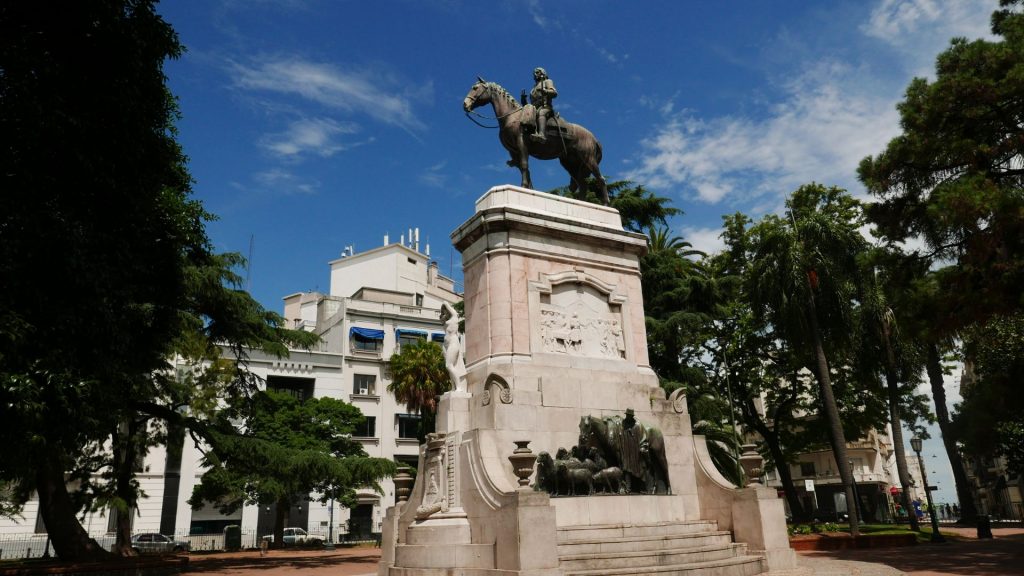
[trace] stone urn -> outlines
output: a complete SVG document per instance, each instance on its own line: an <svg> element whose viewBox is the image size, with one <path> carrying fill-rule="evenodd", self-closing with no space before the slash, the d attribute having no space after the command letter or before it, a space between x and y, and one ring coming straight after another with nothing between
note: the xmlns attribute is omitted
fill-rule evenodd
<svg viewBox="0 0 1024 576"><path fill-rule="evenodd" d="M743 470L746 481L746 486L751 487L757 487L761 486L760 478L763 472L763 457L758 453L756 444L751 443L741 446L742 453L739 458L739 462Z"/></svg>
<svg viewBox="0 0 1024 576"><path fill-rule="evenodd" d="M395 493L397 502L404 502L408 500L415 482L415 478L410 473L410 468L405 466L401 466L397 468L397 472L393 479L395 487Z"/></svg>
<svg viewBox="0 0 1024 576"><path fill-rule="evenodd" d="M523 441L514 441L516 448L508 458L512 465L514 474L518 477L518 481L520 488L526 488L529 484L529 480L533 473L534 467L537 457L528 447L529 440Z"/></svg>

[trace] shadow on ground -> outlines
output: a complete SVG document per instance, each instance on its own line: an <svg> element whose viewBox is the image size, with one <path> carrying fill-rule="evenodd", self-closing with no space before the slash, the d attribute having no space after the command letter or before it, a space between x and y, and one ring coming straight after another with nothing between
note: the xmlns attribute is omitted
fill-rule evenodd
<svg viewBox="0 0 1024 576"><path fill-rule="evenodd" d="M1024 574L1024 534L1015 534L988 540L962 539L941 544L928 543L909 547L827 551L805 553L808 557L883 563L911 574L927 574L969 576L1003 576Z"/></svg>
<svg viewBox="0 0 1024 576"><path fill-rule="evenodd" d="M281 556L269 555L261 558L258 554L249 556L193 558L189 566L189 573L216 573L223 574L279 571L296 569L306 571L344 567L362 572L374 572L380 559L379 550L368 550L363 553L309 555L295 556Z"/></svg>

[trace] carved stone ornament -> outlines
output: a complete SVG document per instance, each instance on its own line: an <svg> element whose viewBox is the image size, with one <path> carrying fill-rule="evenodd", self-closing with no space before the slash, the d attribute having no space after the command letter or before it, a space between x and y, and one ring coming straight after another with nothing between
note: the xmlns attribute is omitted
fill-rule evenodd
<svg viewBox="0 0 1024 576"><path fill-rule="evenodd" d="M537 456L528 448L529 440L523 441L514 441L517 447L508 458L512 465L514 474L517 476L520 488L524 488L529 485L529 479L533 472Z"/></svg>
<svg viewBox="0 0 1024 576"><path fill-rule="evenodd" d="M504 378L499 375L491 373L485 382L484 390L481 396L481 401L483 406L488 406L491 402L493 393L492 391L495 387L499 389L498 396L501 403L506 404L511 404L513 399L510 386Z"/></svg>
<svg viewBox="0 0 1024 576"><path fill-rule="evenodd" d="M687 412L687 405L685 392L684 388L680 387L673 391L670 395L668 399L670 402L674 411L681 414Z"/></svg>
<svg viewBox="0 0 1024 576"><path fill-rule="evenodd" d="M415 480L410 473L410 467L402 466L397 468L397 472L393 480L395 485L395 491L397 502L403 502L407 501L411 493Z"/></svg>
<svg viewBox="0 0 1024 576"><path fill-rule="evenodd" d="M531 291L536 292L536 299L530 303L537 308L531 315L536 335L535 342L539 351L549 353L615 359L627 359L627 335L623 323L623 307L625 297L616 292L616 288L582 271L574 270L556 274L543 276L540 282L531 282Z"/></svg>
<svg viewBox="0 0 1024 576"><path fill-rule="evenodd" d="M741 446L742 453L739 459L739 462L747 479L746 486L751 487L756 487L761 486L760 478L763 472L763 457L758 453L756 444L751 443Z"/></svg>
<svg viewBox="0 0 1024 576"><path fill-rule="evenodd" d="M448 453L445 440L446 434L440 433L432 433L427 435L426 455L424 459L425 467L424 473L425 486L421 505L417 507L415 517L417 521L421 521L438 512L447 511L448 507L448 491L447 487L449 480L447 461Z"/></svg>

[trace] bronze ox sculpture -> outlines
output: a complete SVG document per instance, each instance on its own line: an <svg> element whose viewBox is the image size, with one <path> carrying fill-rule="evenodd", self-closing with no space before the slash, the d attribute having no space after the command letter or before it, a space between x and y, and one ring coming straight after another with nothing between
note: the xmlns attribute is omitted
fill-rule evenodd
<svg viewBox="0 0 1024 576"><path fill-rule="evenodd" d="M537 478L534 488L555 495L573 496L599 493L614 494L644 493L649 494L671 494L663 434L658 429L641 424L634 419L631 408L624 418L617 416L600 418L589 416L581 417L579 443L570 449L559 448L554 458L547 452L539 453L537 463Z"/></svg>

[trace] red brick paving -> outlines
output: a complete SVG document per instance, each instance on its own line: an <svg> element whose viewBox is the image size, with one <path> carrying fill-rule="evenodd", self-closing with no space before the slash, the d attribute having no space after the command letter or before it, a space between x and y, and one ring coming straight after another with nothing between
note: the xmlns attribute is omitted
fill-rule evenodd
<svg viewBox="0 0 1024 576"><path fill-rule="evenodd" d="M911 547L804 552L800 556L814 559L880 563L891 566L912 576L1024 576L1024 528L993 528L994 539L988 540L975 539L975 530L943 526L941 531L961 534L963 539L942 544L922 544ZM191 555L189 571L212 576L269 576L299 569L304 576L355 576L375 573L380 556L380 548L339 548L333 551L288 550L270 551L266 557L261 557L258 551Z"/></svg>
<svg viewBox="0 0 1024 576"><path fill-rule="evenodd" d="M912 576L1017 576L1024 575L1024 528L992 528L994 539L977 540L975 529L942 526L940 531L955 533L964 538L942 544L930 543L901 548L823 551L800 553L809 558L826 558L887 564Z"/></svg>

